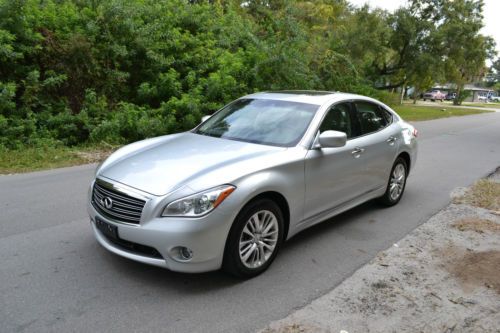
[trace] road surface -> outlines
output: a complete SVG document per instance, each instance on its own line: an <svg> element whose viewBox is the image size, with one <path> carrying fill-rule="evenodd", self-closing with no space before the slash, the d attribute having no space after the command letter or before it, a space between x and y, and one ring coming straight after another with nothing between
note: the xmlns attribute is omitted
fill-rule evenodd
<svg viewBox="0 0 500 333"><path fill-rule="evenodd" d="M195 275L179 274L129 261L109 253L97 244L92 234L85 209L87 187L93 175L94 166L84 166L18 175L0 176L0 332L96 332L154 331L177 332L250 332L263 327L270 321L284 317L292 310L301 307L330 290L385 248L389 247L448 203L450 190L458 186L464 186L493 171L500 163L500 112L415 123L420 132L420 150L416 169L410 176L404 197L397 207L383 209L372 203L368 203L299 234L286 244L269 270L259 277L246 281L240 281L219 272Z"/></svg>

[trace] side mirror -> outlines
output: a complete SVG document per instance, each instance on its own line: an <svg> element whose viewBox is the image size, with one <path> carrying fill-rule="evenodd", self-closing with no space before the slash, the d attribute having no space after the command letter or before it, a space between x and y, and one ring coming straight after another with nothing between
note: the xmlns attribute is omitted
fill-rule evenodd
<svg viewBox="0 0 500 333"><path fill-rule="evenodd" d="M347 137L346 133L338 131L328 130L329 131L325 131L319 135L319 140L320 147L325 148L341 147L346 145Z"/></svg>
<svg viewBox="0 0 500 333"><path fill-rule="evenodd" d="M206 115L201 118L201 123L205 122L207 120L212 116L210 115Z"/></svg>

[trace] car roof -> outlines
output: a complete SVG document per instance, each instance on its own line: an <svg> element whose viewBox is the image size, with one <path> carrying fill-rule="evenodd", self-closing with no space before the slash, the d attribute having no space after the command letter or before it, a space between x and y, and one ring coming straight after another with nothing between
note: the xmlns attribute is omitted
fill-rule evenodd
<svg viewBox="0 0 500 333"><path fill-rule="evenodd" d="M272 91L255 93L242 97L245 98L279 100L311 104L322 105L327 102L338 100L353 99L359 99L372 100L372 99L364 96L353 94L339 92L304 90L291 90L287 91Z"/></svg>

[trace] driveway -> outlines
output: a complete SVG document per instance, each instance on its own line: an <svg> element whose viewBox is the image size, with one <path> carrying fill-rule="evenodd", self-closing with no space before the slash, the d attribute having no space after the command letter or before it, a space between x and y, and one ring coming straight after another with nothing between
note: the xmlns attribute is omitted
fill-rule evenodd
<svg viewBox="0 0 500 333"><path fill-rule="evenodd" d="M415 123L420 134L420 151L416 169L410 176L404 197L397 207L383 209L373 203L368 203L306 231L287 242L271 268L263 275L248 281L236 280L219 272L194 275L186 275L140 264L116 256L99 247L92 235L85 208L87 187L93 175L94 166L84 166L20 175L0 176L0 315L1 331L12 332L78 331L83 332L106 331L113 332L136 331L201 332L251 332L287 315L291 311L326 293L367 262L379 251L389 247L426 220L449 202L449 192L455 187L468 185L476 179L487 174L500 164L500 112Z"/></svg>

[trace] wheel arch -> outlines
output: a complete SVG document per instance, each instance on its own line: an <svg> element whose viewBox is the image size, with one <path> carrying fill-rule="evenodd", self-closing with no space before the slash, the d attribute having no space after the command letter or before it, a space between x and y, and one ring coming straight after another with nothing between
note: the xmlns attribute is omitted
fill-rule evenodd
<svg viewBox="0 0 500 333"><path fill-rule="evenodd" d="M407 174L409 175L411 167L411 158L409 153L405 151L403 151L398 155L396 159L399 158L400 158L404 159L407 165Z"/></svg>
<svg viewBox="0 0 500 333"><path fill-rule="evenodd" d="M283 241L287 239L290 223L290 210L288 202L286 198L280 193L276 191L265 191L254 196L249 200L248 200L240 211L253 202L257 200L264 199L269 199L276 203L279 207L283 215L284 222Z"/></svg>

